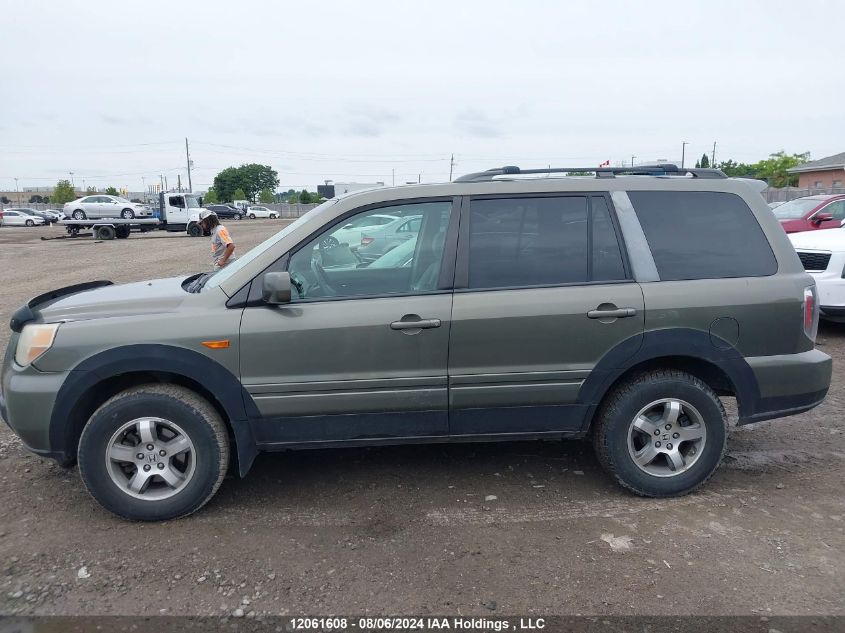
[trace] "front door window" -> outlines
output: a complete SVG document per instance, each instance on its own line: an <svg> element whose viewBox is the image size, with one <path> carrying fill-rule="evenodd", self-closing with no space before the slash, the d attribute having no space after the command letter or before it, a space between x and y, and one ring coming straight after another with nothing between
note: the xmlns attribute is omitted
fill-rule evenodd
<svg viewBox="0 0 845 633"><path fill-rule="evenodd" d="M288 268L294 288L294 301L337 298L415 294L437 290L447 228L451 211L451 202L444 201L420 203L370 210L343 220L317 236L293 254ZM368 257L362 254L360 245L349 241L350 226L354 227L369 227L366 233ZM395 219L384 222L385 216L395 215Z"/></svg>

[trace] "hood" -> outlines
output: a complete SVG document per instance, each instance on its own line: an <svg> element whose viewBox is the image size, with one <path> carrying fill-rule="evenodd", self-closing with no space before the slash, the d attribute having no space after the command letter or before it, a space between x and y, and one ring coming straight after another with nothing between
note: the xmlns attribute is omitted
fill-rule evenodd
<svg viewBox="0 0 845 633"><path fill-rule="evenodd" d="M788 236L796 249L820 250L836 252L839 251L845 251L845 229L833 229L829 230L818 230L793 233Z"/></svg>
<svg viewBox="0 0 845 633"><path fill-rule="evenodd" d="M788 233L792 233L802 231L806 231L808 223L802 218L795 219L778 219L783 229Z"/></svg>
<svg viewBox="0 0 845 633"><path fill-rule="evenodd" d="M163 313L175 311L189 295L183 289L181 285L185 277L176 277L119 285L110 285L63 296L55 301L33 306L45 322L72 321L111 317L120 317Z"/></svg>

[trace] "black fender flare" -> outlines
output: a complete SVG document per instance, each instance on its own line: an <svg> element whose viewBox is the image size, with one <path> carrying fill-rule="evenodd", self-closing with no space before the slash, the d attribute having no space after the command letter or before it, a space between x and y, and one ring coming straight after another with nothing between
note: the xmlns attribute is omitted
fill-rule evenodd
<svg viewBox="0 0 845 633"><path fill-rule="evenodd" d="M124 374L140 372L161 372L178 375L189 379L205 387L215 398L225 412L233 432L239 467L240 477L245 476L258 452L252 428L251 421L261 417L252 398L236 377L222 365L198 352L180 347L158 344L136 344L118 347L101 352L84 360L72 370L58 391L50 422L49 433L51 449L71 459L74 455L68 455L69 435L73 430L71 417L76 407L87 394L104 380Z"/></svg>
<svg viewBox="0 0 845 633"><path fill-rule="evenodd" d="M644 332L622 341L603 356L579 389L577 402L588 405L582 430L586 431L596 408L612 385L624 374L637 365L663 357L685 357L707 362L721 370L731 382L735 392L740 419L751 417L760 399L759 386L753 371L743 356L731 343L708 332L689 328L666 328Z"/></svg>

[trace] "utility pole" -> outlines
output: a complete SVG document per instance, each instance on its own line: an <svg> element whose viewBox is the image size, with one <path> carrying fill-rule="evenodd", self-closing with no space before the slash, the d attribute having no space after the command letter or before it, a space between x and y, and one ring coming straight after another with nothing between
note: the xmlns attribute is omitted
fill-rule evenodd
<svg viewBox="0 0 845 633"><path fill-rule="evenodd" d="M454 162L454 154L451 155L450 164L450 168L449 181L451 182L452 181Z"/></svg>
<svg viewBox="0 0 845 633"><path fill-rule="evenodd" d="M186 150L187 169L188 179L188 191L192 193L191 169L191 161L189 151L188 138L187 140L187 136L185 140Z"/></svg>
<svg viewBox="0 0 845 633"><path fill-rule="evenodd" d="M634 167L634 161L636 157L637 156L633 155L631 157L631 167Z"/></svg>
<svg viewBox="0 0 845 633"><path fill-rule="evenodd" d="M74 172L70 171L69 174L71 178L72 188L73 186L75 190L75 184L73 178Z"/></svg>
<svg viewBox="0 0 845 633"><path fill-rule="evenodd" d="M711 159L711 166L712 168L716 168L715 157L716 145L716 141L714 141Z"/></svg>
<svg viewBox="0 0 845 633"><path fill-rule="evenodd" d="M685 141L686 142L682 142L682 153L681 168L685 167L684 166L685 158L685 146L690 143Z"/></svg>
<svg viewBox="0 0 845 633"><path fill-rule="evenodd" d="M161 173L160 176L160 181L159 186L160 184L160 189L162 192L166 191L165 184L165 180L163 175Z"/></svg>
<svg viewBox="0 0 845 633"><path fill-rule="evenodd" d="M17 201L17 204L20 205L21 203L19 191L18 186L18 178L16 177L14 178L15 182L15 189Z"/></svg>
<svg viewBox="0 0 845 633"><path fill-rule="evenodd" d="M180 193L182 191L181 182L181 175L179 174L177 174L177 188Z"/></svg>

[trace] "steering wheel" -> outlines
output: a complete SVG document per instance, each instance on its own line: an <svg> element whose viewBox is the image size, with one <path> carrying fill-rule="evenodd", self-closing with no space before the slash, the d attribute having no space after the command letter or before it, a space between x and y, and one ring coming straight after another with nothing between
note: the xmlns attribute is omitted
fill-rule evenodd
<svg viewBox="0 0 845 633"><path fill-rule="evenodd" d="M326 274L317 257L312 257L310 266L319 286L326 296L336 296L337 292L335 288L330 283Z"/></svg>
<svg viewBox="0 0 845 633"><path fill-rule="evenodd" d="M320 251L329 250L339 246L339 240L332 235L329 235L324 237L320 240L318 244Z"/></svg>

